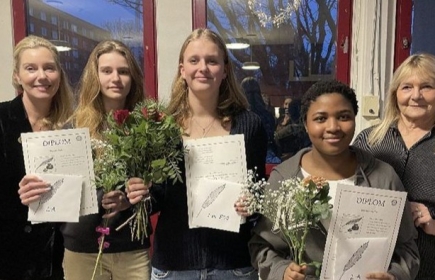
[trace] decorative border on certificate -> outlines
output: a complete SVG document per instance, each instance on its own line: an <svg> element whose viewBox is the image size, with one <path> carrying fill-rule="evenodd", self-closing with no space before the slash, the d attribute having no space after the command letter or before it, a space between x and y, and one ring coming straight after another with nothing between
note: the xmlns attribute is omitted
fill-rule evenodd
<svg viewBox="0 0 435 280"><path fill-rule="evenodd" d="M35 173L78 175L83 176L82 195L82 200L80 210L80 215L94 214L98 212L98 205L95 186L95 181L90 137L88 128L82 128L78 129L68 129L30 133L25 133L21 134L22 143L26 174Z"/></svg>
<svg viewBox="0 0 435 280"><path fill-rule="evenodd" d="M349 264L350 260L346 263L347 258L345 255L346 247L351 254L350 257L359 252L365 251L365 255L369 255L372 261L370 265L367 261L362 265L352 264L352 270L359 272L368 272L374 268L381 271L387 271L395 246L403 212L406 202L407 193L399 191L366 187L343 185L339 183L334 202L333 212L327 237L322 265L321 279L333 279L344 275L350 269ZM376 251L371 254L372 250L378 250L379 246L386 248L382 254ZM351 250L355 249L359 249L354 252Z"/></svg>
<svg viewBox="0 0 435 280"><path fill-rule="evenodd" d="M236 183L243 183L246 181L247 173L246 156L244 136L243 134L204 138L184 141L186 152L185 157L186 177L187 197L189 221L189 226L193 228L192 219L195 210L193 202L195 189L199 187L198 183L201 178L216 180L224 180Z"/></svg>

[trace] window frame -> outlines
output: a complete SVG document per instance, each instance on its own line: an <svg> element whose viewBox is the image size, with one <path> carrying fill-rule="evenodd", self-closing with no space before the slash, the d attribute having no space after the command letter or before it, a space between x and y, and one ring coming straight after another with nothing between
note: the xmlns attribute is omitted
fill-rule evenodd
<svg viewBox="0 0 435 280"><path fill-rule="evenodd" d="M352 15L353 7L353 0L338 0L337 30L337 45L336 68L335 73L336 79L346 84L350 84L351 50ZM205 28L207 25L207 0L192 0L192 12L193 16L192 27L193 29L200 28ZM413 1L411 0L398 0L401 1Z"/></svg>
<svg viewBox="0 0 435 280"><path fill-rule="evenodd" d="M156 49L156 23L155 21L156 17L155 0L143 0L143 37L144 59L143 63L144 67L144 86L145 96L148 97L158 99L157 89L156 68L157 68ZM26 6L26 0L12 0L13 26L13 39L15 45L27 35L27 30L26 15L27 11Z"/></svg>

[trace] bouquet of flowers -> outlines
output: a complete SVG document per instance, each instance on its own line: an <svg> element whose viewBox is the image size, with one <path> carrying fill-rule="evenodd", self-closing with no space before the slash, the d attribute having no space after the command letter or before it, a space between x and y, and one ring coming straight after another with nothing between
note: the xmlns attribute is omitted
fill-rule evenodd
<svg viewBox="0 0 435 280"><path fill-rule="evenodd" d="M266 192L264 201L262 214L273 222L273 229L281 232L285 240L289 246L293 254L293 260L298 264L304 264L303 255L306 245L305 241L310 228L316 228L321 219L326 219L330 217L331 213L331 207L329 203L330 197L328 196L329 190L329 185L326 180L320 177L311 176L303 179L293 178L282 181L278 190L271 190ZM318 268L320 264L312 264Z"/></svg>
<svg viewBox="0 0 435 280"><path fill-rule="evenodd" d="M274 190L263 188L268 184L263 180L252 180L252 171L248 171L248 182L245 186L245 193L248 193L249 200L248 210L262 214L270 220L273 224L273 230L276 232L281 232L283 237L289 246L293 256L293 260L298 264L306 264L303 259L306 243L306 238L310 228L315 228L319 226L317 224L320 220L329 218L331 214L331 206L329 203L329 185L326 180L320 177L311 176L303 179L293 178L282 181L278 189ZM314 263L309 264L314 265L317 269L316 273L320 272L319 268L320 264Z"/></svg>
<svg viewBox="0 0 435 280"><path fill-rule="evenodd" d="M165 114L163 106L154 100L148 99L137 104L133 111L123 110L117 110L107 116L107 128L104 132L102 141L94 140L93 144L95 153L94 168L97 188L103 188L105 193L124 187L128 179L134 177L142 178L146 182L161 183L169 179L174 181L181 181L181 171L177 165L183 158L181 129L176 123L173 117ZM134 206L134 215L128 220L132 233L132 239L143 241L147 237L148 209L151 202L149 196ZM110 245L103 239L109 232L106 218L102 226L95 229L102 234L99 240L99 254L97 260L97 264L104 248Z"/></svg>
<svg viewBox="0 0 435 280"><path fill-rule="evenodd" d="M268 184L264 178L258 180L255 170L248 170L246 183L242 186L242 192L240 200L243 200L246 206L245 206L248 214L251 215L255 213L262 213L264 197L264 191L267 184Z"/></svg>

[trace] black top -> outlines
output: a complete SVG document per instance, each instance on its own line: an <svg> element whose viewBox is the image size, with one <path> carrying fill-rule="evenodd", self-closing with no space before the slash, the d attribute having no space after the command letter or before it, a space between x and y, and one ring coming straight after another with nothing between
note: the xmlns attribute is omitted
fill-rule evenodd
<svg viewBox="0 0 435 280"><path fill-rule="evenodd" d="M408 150L396 125L392 125L383 140L377 146L369 146L367 140L372 128L368 128L360 133L355 140L354 145L370 152L377 158L388 163L393 167L400 178L408 195L409 200L421 203L431 208L435 206L435 190L434 186L435 178L435 173L433 169L435 165L435 127L409 149ZM416 279L434 279L435 271L435 236L426 234L419 226L417 243L420 255L420 269Z"/></svg>
<svg viewBox="0 0 435 280"><path fill-rule="evenodd" d="M97 193L99 208L99 213L79 217L79 223L66 223L61 226L61 231L63 235L65 248L73 252L86 253L98 253L99 246L97 240L102 234L96 231L96 227L104 225L102 215L104 215L106 210L102 208L101 201L104 193L102 189L99 189ZM132 241L131 234L130 225L128 224L118 231L114 230L120 225L126 221L133 213L131 210L132 207L119 213L108 220L108 225L110 229L110 234L105 236L105 241L110 243L109 247L104 249L103 253L116 253L149 248L150 246L150 242L149 238L145 238L143 242L136 240ZM148 218L148 237L151 233L151 226Z"/></svg>
<svg viewBox="0 0 435 280"><path fill-rule="evenodd" d="M240 232L238 233L206 228L189 229L188 223L186 186L185 181L185 171L183 174L183 183L178 183L174 185L160 186L155 185L151 189L155 200L153 208L159 207L160 213L155 233L152 263L154 267L164 270L182 270L215 269L232 269L251 266L247 243L251 237L251 230L253 226L253 221L249 221L240 226ZM258 116L251 112L243 111L233 119L230 134L244 134L247 164L248 170L257 167L257 172L260 178L265 177L265 158L267 146L267 136ZM181 165L184 171L184 161Z"/></svg>
<svg viewBox="0 0 435 280"><path fill-rule="evenodd" d="M1 209L0 214L0 279L15 280L43 279L51 275L53 269L53 273L61 273L62 254L52 257L55 232L54 225L50 223L34 224L27 222L28 207L21 204L18 193L18 185L25 173L22 146L19 138L21 133L32 132L31 126L27 118L21 96L19 96L11 101L0 103L0 187L1 191L0 200ZM52 259L56 265L52 268ZM60 253L63 248L59 248Z"/></svg>

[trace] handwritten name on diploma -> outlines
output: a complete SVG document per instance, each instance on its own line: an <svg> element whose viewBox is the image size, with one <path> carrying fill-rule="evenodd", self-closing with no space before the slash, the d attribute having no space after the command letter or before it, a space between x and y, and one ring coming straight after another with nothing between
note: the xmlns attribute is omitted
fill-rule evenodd
<svg viewBox="0 0 435 280"><path fill-rule="evenodd" d="M43 140L43 146L54 146L67 145L71 145L71 139L51 139L49 140Z"/></svg>
<svg viewBox="0 0 435 280"><path fill-rule="evenodd" d="M373 206L385 207L385 200L378 199L374 198L369 198L357 197L356 199L356 203L359 204Z"/></svg>

